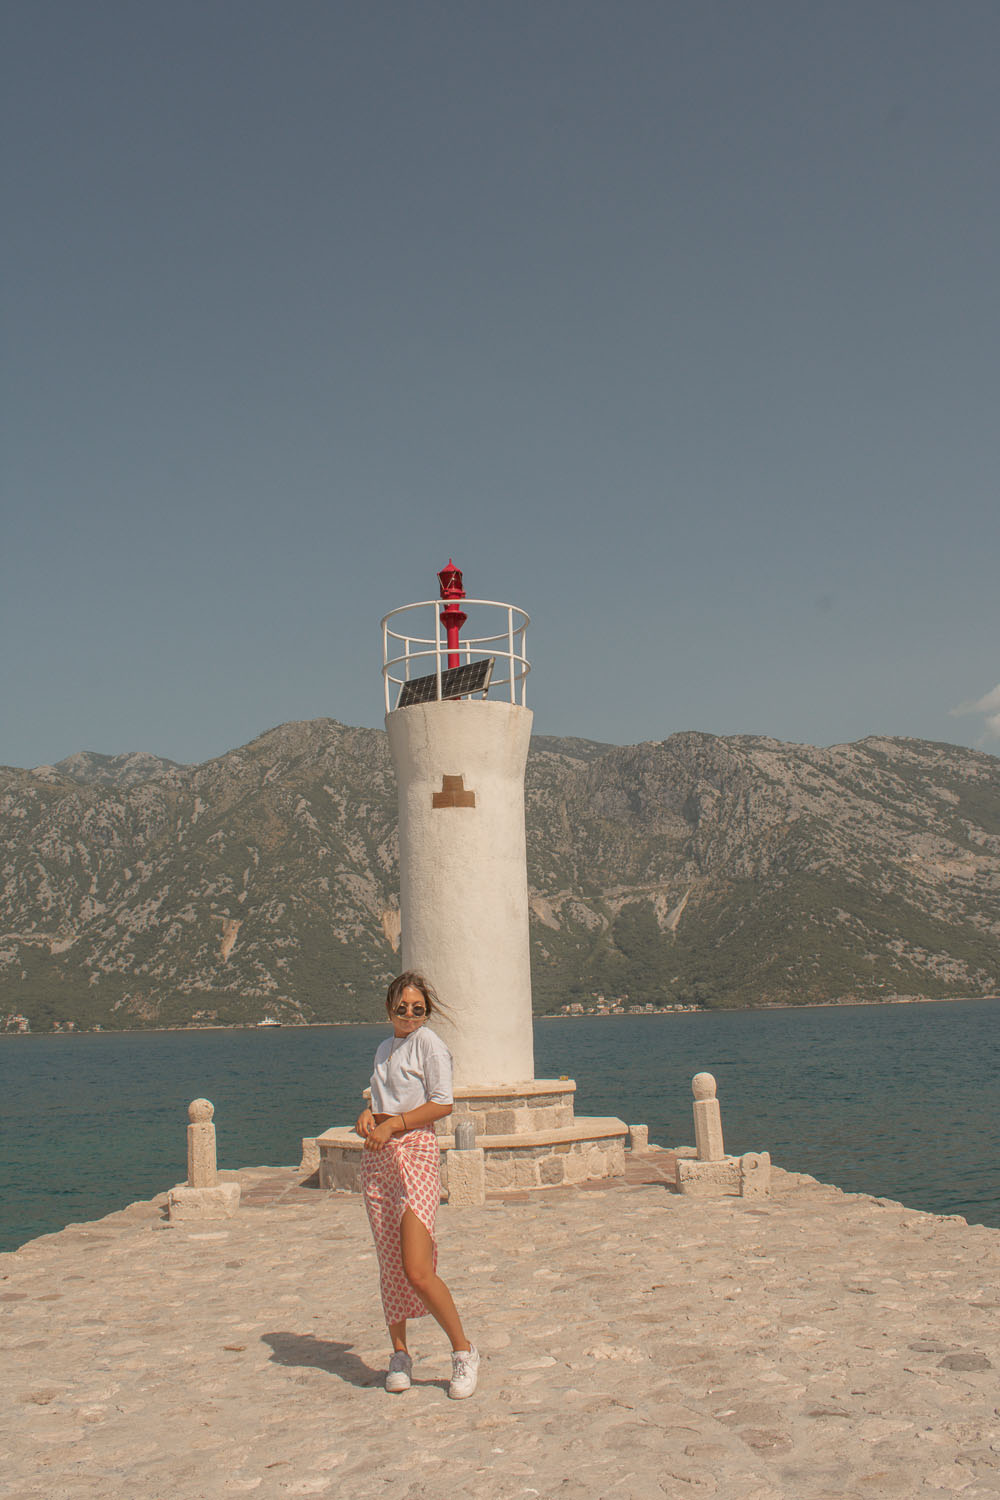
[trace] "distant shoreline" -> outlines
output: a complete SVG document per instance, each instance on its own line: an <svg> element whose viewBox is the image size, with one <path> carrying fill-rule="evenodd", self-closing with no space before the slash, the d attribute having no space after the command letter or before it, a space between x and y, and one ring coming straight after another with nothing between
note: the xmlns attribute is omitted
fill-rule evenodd
<svg viewBox="0 0 1000 1500"><path fill-rule="evenodd" d="M967 1001L1000 1001L1000 995L956 996L933 997L914 995L869 1000L849 999L795 1003L769 1002L753 1006L720 1007L688 1009L659 1008L649 1011L592 1011L570 1014L547 1012L533 1015L533 1021L554 1020L570 1022L594 1019L611 1020L635 1017L661 1018L688 1015L732 1014L782 1010L801 1011L816 1009L861 1008L921 1004L949 1004ZM164 1027L142 1027L111 1029L75 1028L71 1030L24 1032L7 1030L0 1032L0 1040L34 1037L110 1036L153 1034L160 1035L220 1031L258 1031L323 1029L380 1025L382 1017L376 1016L366 1021L287 1022L274 1026L262 1026L258 1023L232 1024L214 1023Z"/></svg>
<svg viewBox="0 0 1000 1500"><path fill-rule="evenodd" d="M549 1019L572 1020L595 1018L615 1018L631 1015L662 1016L666 1015L753 1012L768 1010L802 1010L824 1008L862 1008L895 1005L949 1003L959 1003L963 1001L1000 1000L1000 995L952 996L932 997L915 995L911 996L896 996L870 1000L856 999L843 999L795 1003L787 1002L766 1002L752 1006L720 1007L663 1007L652 1010L588 1011L570 1014L552 1012L536 1015L534 1019Z"/></svg>

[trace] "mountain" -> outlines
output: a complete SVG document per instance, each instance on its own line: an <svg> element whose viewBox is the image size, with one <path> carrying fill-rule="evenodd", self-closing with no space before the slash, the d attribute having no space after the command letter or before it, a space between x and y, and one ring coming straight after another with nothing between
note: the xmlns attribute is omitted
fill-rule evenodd
<svg viewBox="0 0 1000 1500"><path fill-rule="evenodd" d="M545 1010L601 992L631 1001L721 1006L1000 992L1000 760L968 749L907 739L870 739L825 750L750 736L722 738L691 732L632 747L536 736L528 763L526 802L535 1008ZM287 1021L370 1018L397 962L399 928L395 782L385 734L322 720L281 725L239 749L198 766L180 766L152 755L72 755L57 766L0 770L0 1027L120 1027L255 1022L270 1014Z"/></svg>
<svg viewBox="0 0 1000 1500"><path fill-rule="evenodd" d="M7 849L0 895L0 1014L23 1013L35 1029L69 1018L79 1025L132 1026L256 1020L273 1011L290 1019L361 1015L394 959L385 934L398 931L396 863L396 790L385 734L324 721L279 726L248 745L197 767L166 766L148 780L109 779L101 757L70 757L72 773L0 771L0 813Z"/></svg>
<svg viewBox="0 0 1000 1500"><path fill-rule="evenodd" d="M913 740L876 738L823 750L760 737L682 733L662 742L615 749L540 788L537 763L528 793L536 928L535 997L548 1004L600 990L646 1000L668 999L708 1006L879 998L894 994L933 996L989 994L1000 992L1000 760L970 750Z"/></svg>
<svg viewBox="0 0 1000 1500"><path fill-rule="evenodd" d="M50 773L84 784L125 787L187 769L169 760L142 751L112 756L86 751L76 753L52 766L35 767L34 774L40 777Z"/></svg>

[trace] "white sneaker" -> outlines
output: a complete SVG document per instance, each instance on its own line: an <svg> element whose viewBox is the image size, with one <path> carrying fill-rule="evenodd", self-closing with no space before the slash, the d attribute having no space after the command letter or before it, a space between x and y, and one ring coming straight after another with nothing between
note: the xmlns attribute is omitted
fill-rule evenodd
<svg viewBox="0 0 1000 1500"><path fill-rule="evenodd" d="M453 1399L462 1399L472 1396L476 1389L480 1360L479 1351L473 1346L468 1350L452 1352L452 1377L448 1392L449 1397Z"/></svg>
<svg viewBox="0 0 1000 1500"><path fill-rule="evenodd" d="M385 1390L390 1393L401 1393L409 1389L411 1385L412 1358L406 1351L395 1351L390 1360L388 1372L385 1381Z"/></svg>

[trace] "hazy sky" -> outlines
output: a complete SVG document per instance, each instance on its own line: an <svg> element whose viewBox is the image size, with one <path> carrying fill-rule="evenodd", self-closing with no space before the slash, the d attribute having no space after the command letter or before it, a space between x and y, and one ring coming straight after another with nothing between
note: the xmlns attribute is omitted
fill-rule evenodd
<svg viewBox="0 0 1000 1500"><path fill-rule="evenodd" d="M85 748L205 760L284 720L329 715L353 725L382 723L380 615L436 592L435 572L453 556L471 593L527 608L536 731L631 743L690 728L827 744L884 732L1000 749L1000 92L997 0L657 0L468 0L464 3L280 0L6 0L3 47L3 544L0 762L29 766Z"/></svg>

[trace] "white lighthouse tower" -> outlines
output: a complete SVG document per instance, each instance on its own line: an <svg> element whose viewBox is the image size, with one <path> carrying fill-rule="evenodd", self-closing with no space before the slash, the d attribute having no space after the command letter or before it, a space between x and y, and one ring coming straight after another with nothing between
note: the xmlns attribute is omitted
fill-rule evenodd
<svg viewBox="0 0 1000 1500"><path fill-rule="evenodd" d="M431 980L444 1005L435 1025L453 1052L456 1085L513 1086L534 1080L523 779L533 718L524 697L529 667L524 651L528 614L513 605L465 599L461 572L451 562L439 575L442 600L396 609L382 621L386 723L399 791L400 896L402 968L415 969ZM479 633L459 638L468 616L459 599L477 613Z"/></svg>
<svg viewBox="0 0 1000 1500"><path fill-rule="evenodd" d="M446 1164L459 1125L474 1127L475 1147L483 1150L485 1190L540 1187L623 1173L626 1126L619 1118L575 1118L572 1079L535 1079L523 780L533 719L525 700L529 667L525 639L530 617L516 605L465 597L461 571L450 562L439 574L440 598L395 608L382 620L383 678L387 729L399 790L401 969L414 969L431 981L443 1004L432 1023L452 1051L455 1067L455 1110L437 1126ZM356 1188L362 1142L343 1126L318 1136L320 1183L327 1187Z"/></svg>

